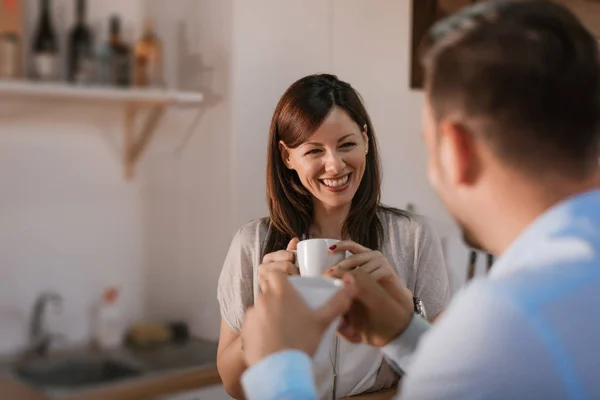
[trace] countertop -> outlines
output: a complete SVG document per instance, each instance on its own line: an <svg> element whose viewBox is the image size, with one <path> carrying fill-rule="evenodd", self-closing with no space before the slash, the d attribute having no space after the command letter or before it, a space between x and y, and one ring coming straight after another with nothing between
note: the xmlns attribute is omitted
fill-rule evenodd
<svg viewBox="0 0 600 400"><path fill-rule="evenodd" d="M69 396L53 397L40 390L30 388L6 372L8 367L0 368L0 399L5 400L48 400L53 399L86 400L152 400L160 396L213 385L221 383L216 366L216 343L192 339L183 344L169 344L143 349L131 349L126 347L117 351L126 354L147 367L143 375L122 380L118 382L80 391Z"/></svg>
<svg viewBox="0 0 600 400"><path fill-rule="evenodd" d="M116 353L133 357L137 361L147 366L147 371L142 376L126 379L118 382L79 392L70 396L54 397L43 392L27 386L6 373L6 365L0 364L0 400L52 400L56 399L73 400L154 400L162 396L196 389L222 383L216 367L217 343L193 339L183 344L176 344L163 345L150 348L125 348L117 350ZM395 388L379 392L346 398L350 400L391 400L396 392ZM79 348L75 353L83 351Z"/></svg>

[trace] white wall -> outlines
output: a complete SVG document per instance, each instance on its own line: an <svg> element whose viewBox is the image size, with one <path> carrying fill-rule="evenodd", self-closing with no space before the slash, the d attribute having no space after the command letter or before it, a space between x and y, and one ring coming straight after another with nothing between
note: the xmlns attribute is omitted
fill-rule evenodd
<svg viewBox="0 0 600 400"><path fill-rule="evenodd" d="M167 50L168 74L172 83L186 90L201 89L206 97L196 124L192 125L196 113L185 112L173 113L162 125L160 135L145 156L143 175L144 219L146 267L146 317L161 320L181 319L189 322L194 333L202 337L217 339L220 317L216 295L217 280L231 238L236 228L233 219L234 198L231 194L232 137L231 90L232 4L227 0L150 0L149 12L158 18L158 26Z"/></svg>
<svg viewBox="0 0 600 400"><path fill-rule="evenodd" d="M142 198L139 184L127 184L121 179L120 155L117 151L120 126L116 124L122 109L78 107L72 104L2 101L0 117L0 185L3 189L0 198L0 343L0 353L14 352L26 344L27 326L33 301L43 290L55 290L64 297L62 313L49 316L48 321L52 328L65 334L70 342L86 341L90 332L90 308L105 286L117 284L123 289L122 305L127 319L136 318L142 312L143 274L141 239ZM90 14L92 21L106 20L110 11L118 11L131 26L139 12L140 1L121 2L113 0L91 3ZM71 0L54 1L56 24L70 26L73 13ZM37 11L32 6L27 13L30 21L37 21Z"/></svg>
<svg viewBox="0 0 600 400"><path fill-rule="evenodd" d="M234 129L235 151L234 196L237 200L235 222L240 225L250 220L267 214L265 185L266 151L269 125L277 102L287 87L300 77L317 72L324 72L330 69L330 49L331 9L330 2L321 0L292 0L288 1L266 0L234 0L233 72Z"/></svg>
<svg viewBox="0 0 600 400"><path fill-rule="evenodd" d="M170 111L160 125L156 137L143 156L133 181L125 182L122 178L120 147L123 111L117 107L100 108L65 104L3 102L0 117L0 185L5 188L0 204L3 222L0 229L0 354L18 351L26 344L28 319L35 297L47 289L57 290L65 299L62 313L49 315L48 322L51 329L67 334L69 343L86 341L90 335L90 314L93 303L105 286L115 284L123 288L123 306L128 322L143 318L163 320L181 319L190 323L194 333L204 337L217 338L219 316L215 289L222 262L234 228L231 189L230 57L233 13L230 2L220 0L128 1L90 1L90 24L105 28L109 13L116 12L124 19L127 40L133 40L139 33L139 24L146 13L157 18L157 29L163 39L168 86L204 92L206 100L199 111ZM54 1L57 26L71 25L72 2L68 0ZM29 10L30 25L37 21L37 9Z"/></svg>

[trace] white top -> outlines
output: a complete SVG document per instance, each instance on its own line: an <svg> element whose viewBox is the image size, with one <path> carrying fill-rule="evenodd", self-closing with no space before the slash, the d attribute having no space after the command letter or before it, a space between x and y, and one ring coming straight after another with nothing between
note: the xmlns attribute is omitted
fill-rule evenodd
<svg viewBox="0 0 600 400"><path fill-rule="evenodd" d="M421 298L429 315L434 316L446 307L450 298L448 274L443 257L440 240L424 218L410 213L406 217L387 211L382 211L378 213L384 232L384 238L381 251L396 270L400 278L417 297ZM233 239L219 279L218 294L222 317L234 331L240 331L246 309L254 303L254 296L258 286L257 270L262 260L262 251L268 232L268 218L253 221L241 227ZM378 390L389 387L398 381L398 377L387 363L382 362L383 356L379 350L365 345L355 345L340 339L339 344L338 375L336 393L340 397L363 393L370 390ZM325 399L333 386L333 366L329 366L325 371L323 366L315 366L320 395Z"/></svg>

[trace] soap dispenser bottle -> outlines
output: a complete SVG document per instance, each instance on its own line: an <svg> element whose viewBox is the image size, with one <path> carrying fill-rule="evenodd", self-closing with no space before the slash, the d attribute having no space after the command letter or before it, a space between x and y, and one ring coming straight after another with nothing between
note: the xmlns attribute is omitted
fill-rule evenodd
<svg viewBox="0 0 600 400"><path fill-rule="evenodd" d="M121 346L123 342L124 330L124 323L122 313L118 303L119 295L119 290L115 287L110 287L104 291L98 311L96 325L96 341L98 346L103 349L111 349Z"/></svg>

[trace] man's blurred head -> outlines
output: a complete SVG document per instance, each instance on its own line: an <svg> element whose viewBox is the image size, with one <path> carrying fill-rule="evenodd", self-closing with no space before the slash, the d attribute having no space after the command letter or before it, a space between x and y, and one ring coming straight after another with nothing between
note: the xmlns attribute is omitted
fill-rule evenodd
<svg viewBox="0 0 600 400"><path fill-rule="evenodd" d="M567 8L549 1L537 0L480 2L436 24L430 32L423 54L423 62L426 72L426 109L424 115L424 135L429 154L429 178L450 212L461 226L468 243L476 247L486 247L482 240L482 220L495 211L488 206L507 193L494 193L506 187L510 176L537 182L584 180L598 168L600 85L597 40Z"/></svg>

